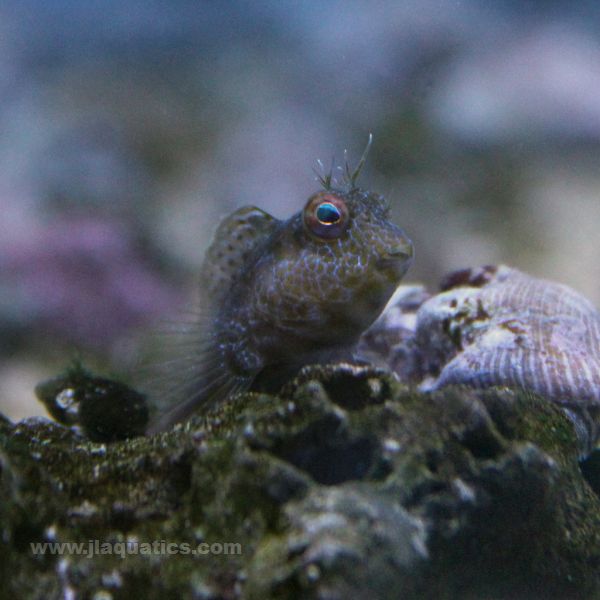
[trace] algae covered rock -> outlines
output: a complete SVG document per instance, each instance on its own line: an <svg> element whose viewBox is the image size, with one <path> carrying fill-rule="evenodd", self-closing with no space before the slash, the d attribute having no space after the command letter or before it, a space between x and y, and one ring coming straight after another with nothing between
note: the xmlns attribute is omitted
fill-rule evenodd
<svg viewBox="0 0 600 600"><path fill-rule="evenodd" d="M63 426L40 419L13 424L0 422L0 475L4 491L0 506L0 525L4 543L0 551L5 594L21 598L164 598L370 598L591 597L600 596L600 502L582 475L578 461L578 444L571 422L555 405L533 394L497 388L486 391L454 387L430 393L414 392L381 370L345 364L306 368L276 394L247 393L164 434L98 444Z"/></svg>

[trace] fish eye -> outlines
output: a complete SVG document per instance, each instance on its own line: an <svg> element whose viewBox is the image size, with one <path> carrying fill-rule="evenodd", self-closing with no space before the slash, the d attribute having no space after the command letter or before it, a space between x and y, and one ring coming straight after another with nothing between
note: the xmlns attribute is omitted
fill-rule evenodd
<svg viewBox="0 0 600 600"><path fill-rule="evenodd" d="M342 216L341 212L335 205L330 202L324 202L317 206L315 214L320 223L326 225L331 225L337 223L341 220Z"/></svg>
<svg viewBox="0 0 600 600"><path fill-rule="evenodd" d="M334 194L321 192L311 197L308 202L304 210L304 224L309 233L315 237L325 240L334 239L340 237L348 225L349 219L349 214L346 204L343 199Z"/></svg>

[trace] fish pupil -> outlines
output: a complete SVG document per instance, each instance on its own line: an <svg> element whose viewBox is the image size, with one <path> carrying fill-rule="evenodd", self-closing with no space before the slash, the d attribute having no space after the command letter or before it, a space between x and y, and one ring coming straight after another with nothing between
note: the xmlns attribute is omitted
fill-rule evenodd
<svg viewBox="0 0 600 600"><path fill-rule="evenodd" d="M316 216L320 223L328 225L334 224L340 221L341 217L341 213L339 209L333 204L329 202L324 202L318 206L316 212Z"/></svg>

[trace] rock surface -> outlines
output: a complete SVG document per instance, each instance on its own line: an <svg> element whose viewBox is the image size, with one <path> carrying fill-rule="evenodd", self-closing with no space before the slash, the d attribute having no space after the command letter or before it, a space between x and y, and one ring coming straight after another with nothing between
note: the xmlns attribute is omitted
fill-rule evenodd
<svg viewBox="0 0 600 600"><path fill-rule="evenodd" d="M588 457L600 440L600 313L589 300L568 286L535 277L504 265L465 269L448 274L441 285L441 293L429 294L420 286L399 286L384 313L363 336L358 350L370 361L384 365L394 372L401 381L415 385L422 391L439 390L448 385L461 385L481 389L499 386L525 389L539 394L557 404L573 422L578 436L581 456Z"/></svg>
<svg viewBox="0 0 600 600"><path fill-rule="evenodd" d="M574 426L558 407L535 394L498 388L481 390L453 387L425 394L412 391L377 369L340 364L335 366L306 368L276 396L254 393L239 396L212 414L197 417L168 433L103 444L88 441L67 427L40 419L18 423L0 422L0 462L3 494L0 503L2 586L5 597L45 599L62 598L307 598L497 598L600 597L600 501L581 473ZM91 539L113 551L91 557L75 553L34 555L31 542L81 542L87 549ZM116 553L134 542L213 547L211 554L149 553L141 546L123 558ZM239 544L228 555L224 550L227 543Z"/></svg>

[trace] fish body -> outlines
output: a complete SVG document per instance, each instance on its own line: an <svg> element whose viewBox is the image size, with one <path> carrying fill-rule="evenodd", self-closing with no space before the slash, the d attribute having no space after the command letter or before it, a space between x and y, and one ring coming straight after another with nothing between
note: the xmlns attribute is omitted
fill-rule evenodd
<svg viewBox="0 0 600 600"><path fill-rule="evenodd" d="M221 223L206 254L201 273L203 316L195 326L192 343L186 350L178 400L170 411L158 418L149 432L160 431L187 417L199 407L215 403L240 390L248 389L257 376L266 369L317 362L347 351L355 345L360 335L379 315L413 260L413 246L405 233L388 219L388 204L380 195L353 187L349 190L325 189L312 195L302 210L286 220L279 220L256 207L244 207L234 212Z"/></svg>

